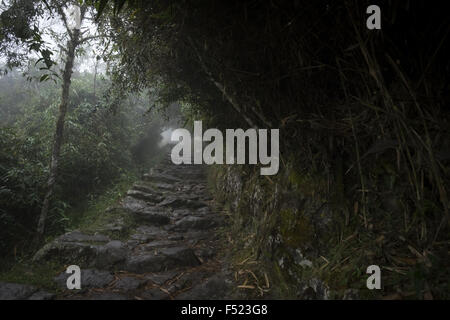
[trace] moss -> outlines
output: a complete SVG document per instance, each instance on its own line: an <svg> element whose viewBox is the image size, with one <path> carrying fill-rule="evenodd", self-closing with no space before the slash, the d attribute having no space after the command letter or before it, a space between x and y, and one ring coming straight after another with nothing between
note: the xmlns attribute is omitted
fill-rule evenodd
<svg viewBox="0 0 450 320"><path fill-rule="evenodd" d="M292 209L285 209L280 212L280 233L285 244L293 248L301 248L310 241L313 235L313 231L312 227L308 218L307 218L296 210Z"/></svg>
<svg viewBox="0 0 450 320"><path fill-rule="evenodd" d="M42 289L48 290L53 292L58 291L58 287L54 280L55 277L65 270L65 266L58 263L49 261L37 264L30 263L27 261L16 263L10 270L0 273L0 282L7 282L24 284L33 285Z"/></svg>
<svg viewBox="0 0 450 320"><path fill-rule="evenodd" d="M317 174L308 173L303 175L299 170L291 169L288 175L288 181L294 190L303 197L313 197L320 194L325 194L327 187L327 182L321 175Z"/></svg>
<svg viewBox="0 0 450 320"><path fill-rule="evenodd" d="M68 230L79 230L84 233L90 234L101 233L108 235L116 239L122 239L127 238L132 231L135 224L134 220L124 210L119 207L119 203L136 179L134 176L126 177L103 194L85 203L81 204L77 207L72 209L67 215L69 219ZM114 224L120 222L123 226L122 231L107 231L106 228L109 224Z"/></svg>
<svg viewBox="0 0 450 320"><path fill-rule="evenodd" d="M122 240L127 239L132 234L135 229L137 224L134 218L128 213L124 209L120 208L111 208L101 213L97 214L91 224L87 225L85 223L79 231L90 234L100 233L109 236L114 239L118 240ZM116 224L120 224L121 228L117 230L112 230L111 226L118 225Z"/></svg>

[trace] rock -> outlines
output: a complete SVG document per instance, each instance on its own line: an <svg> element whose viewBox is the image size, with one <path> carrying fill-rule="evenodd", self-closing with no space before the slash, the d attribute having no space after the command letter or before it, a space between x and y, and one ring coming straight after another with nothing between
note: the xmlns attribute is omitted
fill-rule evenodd
<svg viewBox="0 0 450 320"><path fill-rule="evenodd" d="M312 267L312 261L309 260L304 257L300 249L296 249L295 252L293 249L292 257L293 255L294 262L304 268L307 267Z"/></svg>
<svg viewBox="0 0 450 320"><path fill-rule="evenodd" d="M213 219L209 217L203 217L187 216L176 222L173 228L173 229L178 230L182 230L186 231L192 229L203 230L215 227L218 223Z"/></svg>
<svg viewBox="0 0 450 320"><path fill-rule="evenodd" d="M119 233L125 230L126 228L125 223L123 217L119 217L119 218L115 220L115 221L105 225L102 229L103 232L119 232Z"/></svg>
<svg viewBox="0 0 450 320"><path fill-rule="evenodd" d="M176 295L176 299L187 300L213 300L226 299L230 295L232 287L232 283L227 278L224 274L218 274L208 279L203 283L194 287L192 290L184 292L177 296Z"/></svg>
<svg viewBox="0 0 450 320"><path fill-rule="evenodd" d="M154 252L146 254L138 255L129 257L125 266L126 271L138 273L155 272L159 272L177 268L178 267L182 267L195 266L200 264L192 249L184 247L174 247L170 248L165 248L158 251L156 256Z"/></svg>
<svg viewBox="0 0 450 320"><path fill-rule="evenodd" d="M102 288L106 286L112 282L114 278L111 272L94 269L81 269L81 289L92 288ZM64 289L67 289L67 278L71 275L64 272L53 279Z"/></svg>
<svg viewBox="0 0 450 320"><path fill-rule="evenodd" d="M87 235L77 232L76 233L66 234L46 245L37 252L33 259L35 261L49 260L53 259L65 264L75 264L84 267L92 267L104 269L112 269L121 262L125 261L127 250L126 245L119 241L110 241L108 237L101 235ZM91 241L101 242L99 244L90 244ZM80 241L90 241L88 242L78 242ZM109 241L106 243L103 241Z"/></svg>
<svg viewBox="0 0 450 320"><path fill-rule="evenodd" d="M173 191L176 190L176 186L172 184L162 183L154 183L153 185L158 189L169 191Z"/></svg>
<svg viewBox="0 0 450 320"><path fill-rule="evenodd" d="M0 282L0 300L24 300L30 297L34 293L38 290L35 286L27 285L23 284L11 283Z"/></svg>
<svg viewBox="0 0 450 320"><path fill-rule="evenodd" d="M175 241L180 241L185 239L185 237L184 236L179 234L174 234L176 235L172 235L167 238L168 240Z"/></svg>
<svg viewBox="0 0 450 320"><path fill-rule="evenodd" d="M216 256L216 250L213 248L201 248L195 251L197 257L199 257L203 262L208 260Z"/></svg>
<svg viewBox="0 0 450 320"><path fill-rule="evenodd" d="M178 196L169 196L157 205L162 207L162 206L174 208L174 209L179 208L186 208L195 209L207 206L208 205L203 202L194 200L185 199Z"/></svg>
<svg viewBox="0 0 450 320"><path fill-rule="evenodd" d="M133 211L133 214L139 219L145 222L156 225L162 225L167 224L170 222L170 218L168 214L164 211L159 209L155 209L154 207L148 207L150 208L145 208L139 211Z"/></svg>
<svg viewBox="0 0 450 320"><path fill-rule="evenodd" d="M161 192L156 189L150 185L142 184L137 183L132 186L132 190L135 190L143 192L149 194L161 195Z"/></svg>
<svg viewBox="0 0 450 320"><path fill-rule="evenodd" d="M167 269L170 265L170 259L162 255L156 255L152 253L144 255L131 256L126 263L125 270L136 273L157 272L163 271Z"/></svg>
<svg viewBox="0 0 450 320"><path fill-rule="evenodd" d="M192 214L192 211L187 209L175 209L174 211L173 209L172 215L175 219L179 219Z"/></svg>
<svg viewBox="0 0 450 320"><path fill-rule="evenodd" d="M57 239L54 241L49 243L42 248L37 252L33 258L33 261L36 262L48 260L56 260L61 263L73 264L76 262L77 265L90 265L97 255L98 250L98 246L86 243L72 242L65 242Z"/></svg>
<svg viewBox="0 0 450 320"><path fill-rule="evenodd" d="M348 289L344 292L342 300L358 300L360 299L359 290L357 289Z"/></svg>
<svg viewBox="0 0 450 320"><path fill-rule="evenodd" d="M127 296L124 295L119 293L105 292L103 293L98 293L94 294L89 297L89 300L129 300Z"/></svg>
<svg viewBox="0 0 450 320"><path fill-rule="evenodd" d="M147 251L151 251L158 250L156 249L163 247L167 247L176 244L176 243L177 242L166 239L162 239L162 240L155 241L145 244L147 245L142 246L143 249Z"/></svg>
<svg viewBox="0 0 450 320"><path fill-rule="evenodd" d="M156 226L146 226L144 225L137 228L136 231L139 234L143 234L156 237L162 237L167 235L167 231L163 230Z"/></svg>
<svg viewBox="0 0 450 320"><path fill-rule="evenodd" d="M134 189L127 191L127 196L129 196L133 198L143 200L149 202L151 202L155 204L161 201L162 199L161 195L154 193L149 193L138 190L132 190Z"/></svg>
<svg viewBox="0 0 450 320"><path fill-rule="evenodd" d="M50 300L54 299L56 295L53 293L48 292L46 291L42 291L42 290L34 293L27 299L30 300Z"/></svg>
<svg viewBox="0 0 450 320"><path fill-rule="evenodd" d="M166 224L170 222L170 219L167 213L164 209L154 207L152 204L147 202L143 200L132 198L134 197L127 196L123 202L123 206L126 210L134 215L134 217L145 222L158 225Z"/></svg>
<svg viewBox="0 0 450 320"><path fill-rule="evenodd" d="M100 234L91 235L76 231L68 233L56 239L39 250L34 257L34 261L55 260L67 265L75 264L81 267L81 290L67 290L66 281L70 274L62 273L53 279L65 290L56 297L62 299L118 300L131 299L168 299L185 290L186 299L222 299L228 289L228 284L221 274L214 278L215 267L194 268L216 255L215 243L216 235L214 228L222 221L220 215L213 214L206 200L210 200L204 181L205 177L200 166L174 166L168 157L165 164L161 164L149 174L143 176L145 181L138 181L127 193L121 204L109 208L102 225L99 230L107 232L108 236ZM0 286L0 295L8 290L7 296L20 297L36 300L55 299L54 294L32 287ZM118 270L135 274L111 273ZM125 241L115 240L128 236Z"/></svg>
<svg viewBox="0 0 450 320"><path fill-rule="evenodd" d="M152 205L152 204L140 199L136 199L132 197L128 196L123 200L122 204L123 208L129 212L137 212L142 210Z"/></svg>
<svg viewBox="0 0 450 320"><path fill-rule="evenodd" d="M136 233L130 236L130 240L138 241L140 243L146 243L155 240L159 238L162 238L167 236L167 231L163 230L158 227L154 226L141 226L136 229Z"/></svg>
<svg viewBox="0 0 450 320"><path fill-rule="evenodd" d="M153 283L160 286L164 284L168 281L172 279L179 274L178 273L177 271L167 271L165 272L157 273L149 275L145 275L147 276L145 277Z"/></svg>
<svg viewBox="0 0 450 320"><path fill-rule="evenodd" d="M104 246L99 247L95 260L92 264L98 268L111 269L116 265L117 265L125 260L127 253L127 249L124 243L120 241L115 240L109 242Z"/></svg>
<svg viewBox="0 0 450 320"><path fill-rule="evenodd" d="M170 183L174 183L179 181L179 179L175 177L168 174L160 173L155 173L157 172L149 174L144 174L143 178L145 181L156 182Z"/></svg>
<svg viewBox="0 0 450 320"><path fill-rule="evenodd" d="M139 297L140 299L151 300L164 300L169 298L168 294L164 292L158 288L153 288L148 290L147 290L140 294Z"/></svg>
<svg viewBox="0 0 450 320"><path fill-rule="evenodd" d="M146 280L144 280L132 277L125 277L120 279L115 283L115 284L114 288L119 290L128 291L135 290L139 288L141 286L146 283Z"/></svg>
<svg viewBox="0 0 450 320"><path fill-rule="evenodd" d="M297 294L300 299L305 300L328 300L330 295L329 294L329 289L321 280L314 278L300 284L300 288Z"/></svg>
<svg viewBox="0 0 450 320"><path fill-rule="evenodd" d="M200 216L211 215L212 213L210 208L206 206L207 207L204 207L200 208L195 211L195 214Z"/></svg>
<svg viewBox="0 0 450 320"><path fill-rule="evenodd" d="M138 242L136 243L146 243L156 239L156 237L152 235L149 235L137 233L130 236L130 240L128 241L132 241L134 240Z"/></svg>
<svg viewBox="0 0 450 320"><path fill-rule="evenodd" d="M102 242L106 242L110 241L109 237L102 235L98 234L94 235L90 235L79 232L81 231L76 230L65 234L56 239L61 242L96 242L94 243Z"/></svg>

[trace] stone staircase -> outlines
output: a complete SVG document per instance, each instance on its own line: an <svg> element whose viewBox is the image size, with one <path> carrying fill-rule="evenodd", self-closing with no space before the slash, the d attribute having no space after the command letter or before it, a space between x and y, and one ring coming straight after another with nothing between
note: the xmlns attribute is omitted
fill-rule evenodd
<svg viewBox="0 0 450 320"><path fill-rule="evenodd" d="M206 187L205 167L198 165L174 165L168 157L132 186L122 201L120 206L108 209L119 212L116 220L104 226L103 231L92 234L75 231L64 234L39 250L34 257L35 262L55 260L64 265L78 265L82 269L81 278L81 290L67 290L66 280L69 275L64 272L54 278L61 288L61 292L57 294L50 293L31 286L7 283L0 283L0 299L176 299L224 299L230 297L231 287L231 276L217 254L220 243L217 229L225 223L224 216L214 211L211 198ZM127 237L119 236L128 227L123 220L132 221L134 226Z"/></svg>

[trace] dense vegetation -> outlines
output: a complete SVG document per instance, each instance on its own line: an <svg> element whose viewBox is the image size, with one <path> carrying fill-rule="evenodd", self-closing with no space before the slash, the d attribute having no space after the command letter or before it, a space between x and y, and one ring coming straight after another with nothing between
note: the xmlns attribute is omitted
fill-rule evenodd
<svg viewBox="0 0 450 320"><path fill-rule="evenodd" d="M111 182L130 167L129 147L143 131L136 123L141 113L130 103L121 103L109 98L152 88L160 107L179 100L187 120L203 119L205 126L221 128L280 128L282 171L272 181L259 184L265 193L276 195L277 185L294 191L293 197L307 196L316 206L329 208L334 226L318 239L312 275L325 279L335 290L355 286L365 272L358 262L382 264L390 267L389 292L408 297L448 297L449 203L449 84L449 22L444 11L423 1L379 1L383 11L382 31L372 31L365 28L367 1L213 1L209 0L179 1L100 0L83 2L85 7L96 12L96 23L105 48L102 58L108 62L108 80L103 85L102 96L91 91L92 75L75 75L72 84L57 192L52 203L51 225L57 225L72 194L84 196ZM2 78L2 85L10 94L1 96L2 123L9 125L1 129L1 216L3 244L10 244L13 237L33 228L45 190L58 95L51 81L26 94L20 79ZM261 200L258 212L247 202L233 209L237 212L234 231L238 239L249 239L249 253L275 280L289 284L279 294L296 296L288 286L297 284L298 276L288 270L277 270L273 263L281 250L288 256L297 249L305 250L305 239L291 234L310 232L304 222L305 201L288 209L271 197L271 203ZM3 19L2 43L23 43L42 56L46 74L51 78L53 62L32 24L34 18L47 8L32 0L22 16L30 30L15 29L11 20ZM258 179L250 167L238 173L249 187ZM23 57L11 53L10 48L2 44L12 66L19 66ZM274 249L270 237L282 237L283 247ZM214 178L219 185L224 176L219 173ZM286 231L285 225L299 228ZM326 265L319 262L322 255Z"/></svg>
<svg viewBox="0 0 450 320"><path fill-rule="evenodd" d="M144 157L138 155L137 143L149 133L153 139L149 144L157 142L157 128L150 128L150 117L143 116L147 110L142 99L124 99L115 113L111 112L111 101L107 90L109 85L107 81L99 81L96 96L93 91L93 75L88 73L76 74L72 82L72 97L66 124L66 137L62 152L62 158L57 192L50 213L47 234L62 233L66 227L70 227L67 215L69 207L76 207L91 196L100 194L120 179L132 179L140 166L147 164L151 151ZM18 254L35 233L37 215L42 204L42 198L45 191L45 180L48 174L48 163L58 102L59 87L52 82L37 85L33 82L29 83L20 75L14 73L2 78L0 83L2 94L0 102L2 117L2 123L0 139L1 149L0 173L1 187L1 246L2 252L11 254L13 247Z"/></svg>
<svg viewBox="0 0 450 320"><path fill-rule="evenodd" d="M187 101L194 107L196 116L208 121L210 126L222 128L238 127L281 128L281 154L284 171L270 183L246 171L239 173L249 194L237 197L242 203L237 209L237 239L255 239L239 243L235 248L250 247L250 255L274 274L279 274L276 263L280 252L308 251L308 240L312 240L316 258L312 275L324 279L336 289L364 286L364 264L385 264L390 277L386 282L386 290L396 296L443 297L448 291L448 272L444 271L448 255L449 202L448 198L449 102L449 22L440 8L421 1L379 1L383 9L382 31L372 31L365 28L367 1L270 1L198 1L188 2L152 1L115 1L116 9L126 2L128 7L109 19L121 53L121 59L117 69L133 87L143 87L162 78L169 96ZM323 234L297 235L305 232L303 211L313 210L319 214L327 207L335 226ZM273 191L282 189L290 182L288 189L299 192L296 205L284 212L283 204ZM300 277L288 266L277 279L288 285L282 296L291 291L293 297ZM253 201L262 192L254 189L259 182L266 197ZM270 237L281 238L282 247L274 245ZM294 226L287 234L282 225ZM296 257L288 253L287 258L292 264ZM293 237L299 241L287 241Z"/></svg>

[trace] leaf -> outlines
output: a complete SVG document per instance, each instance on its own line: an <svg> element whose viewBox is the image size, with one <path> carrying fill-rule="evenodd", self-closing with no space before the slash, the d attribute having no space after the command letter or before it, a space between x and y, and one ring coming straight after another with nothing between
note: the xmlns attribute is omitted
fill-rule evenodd
<svg viewBox="0 0 450 320"><path fill-rule="evenodd" d="M108 0L100 0L100 2L97 2L98 10L96 18L97 21L99 18L102 14L108 2Z"/></svg>

